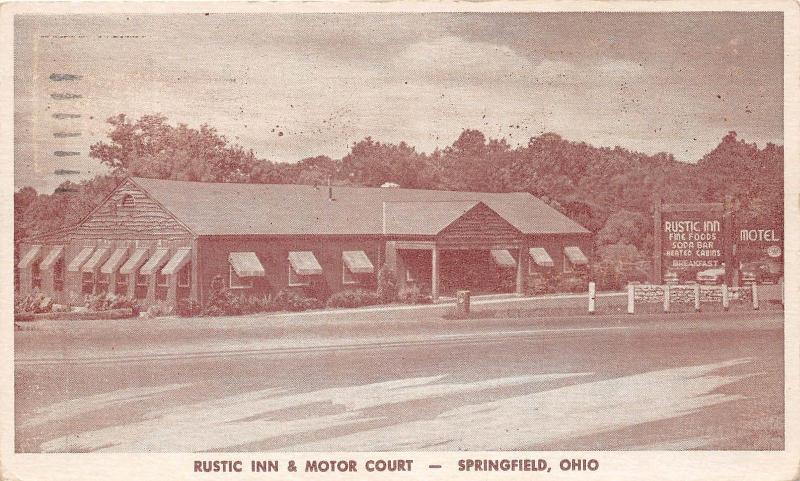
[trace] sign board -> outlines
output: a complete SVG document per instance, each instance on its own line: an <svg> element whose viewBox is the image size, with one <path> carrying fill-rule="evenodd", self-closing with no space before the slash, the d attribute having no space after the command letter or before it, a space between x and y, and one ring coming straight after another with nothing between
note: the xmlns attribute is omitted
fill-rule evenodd
<svg viewBox="0 0 800 481"><path fill-rule="evenodd" d="M680 279L687 280L694 280L697 272L708 269L722 267L724 260L724 224L721 212L706 213L702 212L663 212L661 226L663 272L677 274Z"/></svg>
<svg viewBox="0 0 800 481"><path fill-rule="evenodd" d="M750 225L744 226L741 225L737 227L737 256L740 261L749 261L762 260L768 258L779 260L783 258L783 233L781 227L759 226L754 226Z"/></svg>

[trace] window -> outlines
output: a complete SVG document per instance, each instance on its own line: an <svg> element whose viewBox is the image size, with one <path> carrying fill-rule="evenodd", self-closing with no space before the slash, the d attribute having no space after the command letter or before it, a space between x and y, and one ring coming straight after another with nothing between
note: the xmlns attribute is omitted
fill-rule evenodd
<svg viewBox="0 0 800 481"><path fill-rule="evenodd" d="M62 292L64 289L65 262L63 256L53 265L53 274L54 290L57 292Z"/></svg>
<svg viewBox="0 0 800 481"><path fill-rule="evenodd" d="M110 274L100 273L96 275L96 289L97 293L103 293L108 292L108 288L110 283Z"/></svg>
<svg viewBox="0 0 800 481"><path fill-rule="evenodd" d="M233 266L229 266L229 287L232 289L245 289L253 287L253 281L252 277L242 277L238 276L233 268Z"/></svg>
<svg viewBox="0 0 800 481"><path fill-rule="evenodd" d="M82 272L82 276L81 291L82 294L93 294L94 292L95 276L94 272Z"/></svg>
<svg viewBox="0 0 800 481"><path fill-rule="evenodd" d="M169 285L169 276L161 273L161 272L156 273L157 279L157 286L160 287L168 287Z"/></svg>
<svg viewBox="0 0 800 481"><path fill-rule="evenodd" d="M288 284L290 287L294 287L309 286L311 281L309 276L301 275L297 274L291 265L289 265L289 277Z"/></svg>
<svg viewBox="0 0 800 481"><path fill-rule="evenodd" d="M178 287L190 287L191 283L191 263L187 263L182 269L178 271Z"/></svg>
<svg viewBox="0 0 800 481"><path fill-rule="evenodd" d="M41 275L40 262L36 261L31 264L31 278L32 288L41 288L42 284L42 279Z"/></svg>
<svg viewBox="0 0 800 481"><path fill-rule="evenodd" d="M116 285L115 292L118 294L127 295L128 287L130 278L128 274L120 274L118 273L116 277Z"/></svg>
<svg viewBox="0 0 800 481"><path fill-rule="evenodd" d="M136 273L135 276L136 283L134 291L134 297L137 299L143 299L147 297L148 286L149 276L144 274Z"/></svg>
<svg viewBox="0 0 800 481"><path fill-rule="evenodd" d="M351 272L347 265L343 263L342 268L342 283L346 285L354 285L359 283L359 279Z"/></svg>
<svg viewBox="0 0 800 481"><path fill-rule="evenodd" d="M569 258L565 253L563 256L563 271L564 273L568 273L573 272L574 268Z"/></svg>

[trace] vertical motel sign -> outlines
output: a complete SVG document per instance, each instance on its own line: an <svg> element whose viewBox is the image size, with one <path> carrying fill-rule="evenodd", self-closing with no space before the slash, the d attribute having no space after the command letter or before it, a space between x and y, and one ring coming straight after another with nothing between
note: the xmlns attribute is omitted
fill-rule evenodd
<svg viewBox="0 0 800 481"><path fill-rule="evenodd" d="M664 204L660 198L656 200L654 208L654 283L664 283L666 274L676 275L680 281L694 280L698 271L733 266L733 247L736 241L729 237L734 230L730 199L726 198L726 203ZM730 286L733 278L733 269L728 267L725 271L726 281Z"/></svg>

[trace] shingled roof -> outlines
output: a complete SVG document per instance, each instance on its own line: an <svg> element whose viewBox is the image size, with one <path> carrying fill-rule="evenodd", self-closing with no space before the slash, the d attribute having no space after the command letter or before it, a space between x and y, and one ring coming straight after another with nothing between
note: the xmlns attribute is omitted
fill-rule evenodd
<svg viewBox="0 0 800 481"><path fill-rule="evenodd" d="M158 202L194 233L201 236L224 235L376 235L391 234L385 228L403 223L403 234L431 235L431 214L436 218L436 224L445 226L480 201L524 234L585 234L589 231L537 198L527 193L482 193L391 188L333 187L333 201L329 200L327 187L281 184L209 183L133 178L133 182Z"/></svg>

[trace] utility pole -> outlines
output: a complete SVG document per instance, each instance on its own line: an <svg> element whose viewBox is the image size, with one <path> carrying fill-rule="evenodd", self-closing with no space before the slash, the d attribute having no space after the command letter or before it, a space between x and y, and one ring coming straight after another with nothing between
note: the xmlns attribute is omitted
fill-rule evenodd
<svg viewBox="0 0 800 481"><path fill-rule="evenodd" d="M654 201L654 211L653 215L654 223L654 238L653 267L652 271L654 284L663 284L662 261L662 238L663 234L662 219L662 200L659 194Z"/></svg>

